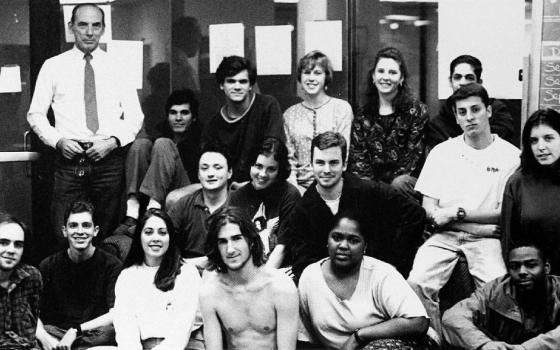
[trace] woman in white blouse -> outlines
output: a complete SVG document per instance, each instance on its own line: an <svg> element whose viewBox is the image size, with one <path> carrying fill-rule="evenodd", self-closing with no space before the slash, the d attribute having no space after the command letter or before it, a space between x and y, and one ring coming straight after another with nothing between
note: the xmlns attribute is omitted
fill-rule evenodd
<svg viewBox="0 0 560 350"><path fill-rule="evenodd" d="M344 100L329 96L326 91L333 78L333 71L331 63L328 57L320 51L311 51L300 59L297 69L297 79L301 86L303 94L303 101L288 108L284 113L284 126L292 171L289 181L293 184L307 188L313 181L313 174L311 166L311 142L314 137L321 133L328 131L338 132L344 136L350 146L350 136L353 114L351 106Z"/></svg>
<svg viewBox="0 0 560 350"><path fill-rule="evenodd" d="M187 263L181 264L177 243L178 238L172 223L168 216L162 210L150 209L137 226L130 252L125 262L125 268L118 277L115 288L114 323L118 348L128 350L144 350L148 349L161 350L204 349L204 343L196 338L203 339L197 330L201 329L201 323L196 321L198 308L198 297L201 284L201 279L196 267Z"/></svg>

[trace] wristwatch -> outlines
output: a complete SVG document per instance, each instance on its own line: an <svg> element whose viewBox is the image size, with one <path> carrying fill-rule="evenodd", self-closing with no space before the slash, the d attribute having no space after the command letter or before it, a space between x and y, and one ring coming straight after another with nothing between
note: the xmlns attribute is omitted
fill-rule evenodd
<svg viewBox="0 0 560 350"><path fill-rule="evenodd" d="M77 323L73 325L70 328L76 329L77 333L76 334L77 336L81 336L83 334L80 323Z"/></svg>
<svg viewBox="0 0 560 350"><path fill-rule="evenodd" d="M465 219L466 215L467 215L465 209L459 206L456 215L456 221L461 222Z"/></svg>

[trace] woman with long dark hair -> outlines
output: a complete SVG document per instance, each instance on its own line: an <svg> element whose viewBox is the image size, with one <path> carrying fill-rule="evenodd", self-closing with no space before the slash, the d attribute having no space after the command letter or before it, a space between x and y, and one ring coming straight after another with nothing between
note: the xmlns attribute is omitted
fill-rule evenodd
<svg viewBox="0 0 560 350"><path fill-rule="evenodd" d="M200 322L195 321L198 309L198 296L202 280L197 270L193 265L186 263L182 264L179 255L177 237L172 221L163 211L150 208L137 226L129 255L125 261L125 268L120 274L115 287L114 323L118 349L204 349L201 336L194 331L201 327Z"/></svg>
<svg viewBox="0 0 560 350"><path fill-rule="evenodd" d="M353 122L349 164L352 172L363 178L391 183L409 195L413 192L415 181L414 176L418 169L424 150L424 128L429 118L426 105L414 98L408 84L408 71L402 55L396 48L389 47L381 50L377 53L373 67L368 73L366 101Z"/></svg>
<svg viewBox="0 0 560 350"><path fill-rule="evenodd" d="M512 243L529 237L538 241L540 245L548 249L547 254L551 260L552 274L560 274L560 212L559 208L560 197L560 114L552 109L535 111L527 121L522 132L522 141L521 166L510 178L506 185L502 206L501 226L502 232L502 249L504 253L509 252Z"/></svg>

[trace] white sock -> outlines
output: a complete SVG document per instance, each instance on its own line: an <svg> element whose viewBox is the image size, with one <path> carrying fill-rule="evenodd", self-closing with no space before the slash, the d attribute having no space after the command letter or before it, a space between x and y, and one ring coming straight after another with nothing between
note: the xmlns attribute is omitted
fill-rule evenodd
<svg viewBox="0 0 560 350"><path fill-rule="evenodd" d="M161 209L161 204L159 202L152 198L151 197L147 206L147 209L155 208L156 209Z"/></svg>
<svg viewBox="0 0 560 350"><path fill-rule="evenodd" d="M126 215L135 219L138 219L139 215L140 204L136 196L132 195L127 199L127 206Z"/></svg>

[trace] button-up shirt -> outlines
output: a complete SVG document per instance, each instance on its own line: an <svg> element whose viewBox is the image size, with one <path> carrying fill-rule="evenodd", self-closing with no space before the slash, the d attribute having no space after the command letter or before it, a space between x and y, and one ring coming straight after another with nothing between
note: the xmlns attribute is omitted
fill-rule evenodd
<svg viewBox="0 0 560 350"><path fill-rule="evenodd" d="M112 136L117 138L123 146L133 141L143 123L143 117L136 90L119 77L118 67L104 51L97 49L92 52L91 64L94 71L99 128L95 135L86 125L84 94L84 73L85 61L83 52L75 47L70 50L49 59L43 64L37 80L33 97L27 117L29 123L33 130L44 143L54 148L60 139L64 138L88 141L108 138ZM48 107L52 107L55 117L55 127L51 126L47 118Z"/></svg>
<svg viewBox="0 0 560 350"><path fill-rule="evenodd" d="M8 287L0 287L0 337L4 335L6 331L11 331L35 344L35 335L39 310L39 298L42 287L42 282L40 272L34 267L23 264L19 264L15 268L10 277Z"/></svg>

